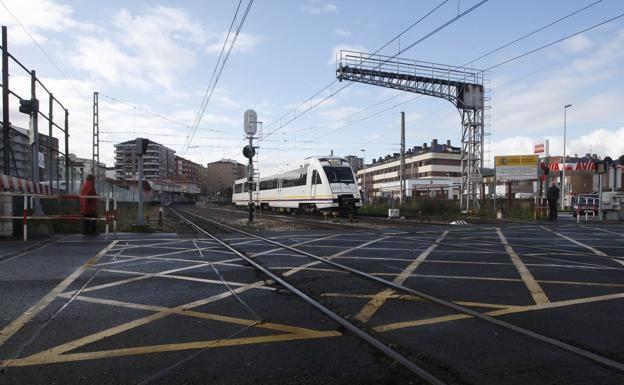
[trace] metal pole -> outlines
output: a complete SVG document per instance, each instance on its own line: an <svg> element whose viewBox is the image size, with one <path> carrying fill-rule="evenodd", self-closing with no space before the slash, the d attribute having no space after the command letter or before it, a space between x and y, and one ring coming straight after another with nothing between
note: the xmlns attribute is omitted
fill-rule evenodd
<svg viewBox="0 0 624 385"><path fill-rule="evenodd" d="M30 119L32 132L34 140L32 144L32 157L33 163L32 167L33 173L32 178L33 184L37 184L40 182L39 171L39 144L38 121L38 105L31 113ZM34 103L36 100L36 74L35 70L31 70L31 99ZM35 198L34 202L33 209L35 215L43 215L43 214L39 198Z"/></svg>
<svg viewBox="0 0 624 385"><path fill-rule="evenodd" d="M53 136L53 102L54 100L52 92L49 95L49 113L48 117L49 121L49 126L48 149L48 163L47 167L48 171L48 178L51 190L53 187L53 150L52 146L53 140L52 142Z"/></svg>
<svg viewBox="0 0 624 385"><path fill-rule="evenodd" d="M405 114L402 110L401 115L401 143L400 154L401 158L400 167L400 205L404 204L405 198Z"/></svg>
<svg viewBox="0 0 624 385"><path fill-rule="evenodd" d="M138 195L138 203L139 207L138 210L137 225L145 225L143 206L144 197L143 196L143 181L144 177L143 172L143 155L138 155Z"/></svg>
<svg viewBox="0 0 624 385"><path fill-rule="evenodd" d="M93 119L92 154L92 171L96 178L99 178L99 113L98 96L98 92L93 92Z"/></svg>
<svg viewBox="0 0 624 385"><path fill-rule="evenodd" d="M2 88L3 128L3 173L7 175L11 175L10 168L10 139L9 94L9 76L8 59L7 36L7 27L2 25Z"/></svg>
<svg viewBox="0 0 624 385"><path fill-rule="evenodd" d="M564 106L564 121L563 144L563 165L562 170L561 193L561 210L564 210L565 206L566 190L565 180L566 158L566 140L567 112L567 108L571 107L571 103Z"/></svg>
<svg viewBox="0 0 624 385"><path fill-rule="evenodd" d="M365 149L361 149L364 155L363 156L363 204L366 203L367 203L367 198L366 179L366 161L365 163L366 158L365 153Z"/></svg>
<svg viewBox="0 0 624 385"><path fill-rule="evenodd" d="M69 113L67 109L65 109L65 121L64 125L65 129L65 171L66 189L67 194L70 194L69 167L69 161L70 163L69 154L69 138L68 125L69 127L68 119ZM72 183L73 186L73 180Z"/></svg>
<svg viewBox="0 0 624 385"><path fill-rule="evenodd" d="M252 224L254 220L253 194L253 157L250 156L248 160L248 178L249 200L248 204L249 208L248 219L249 224ZM249 146L250 152L253 148L253 137L249 134Z"/></svg>
<svg viewBox="0 0 624 385"><path fill-rule="evenodd" d="M603 219L603 199L602 195L603 189L603 175L601 172L599 175L599 185L598 210L599 208L598 217L601 222Z"/></svg>

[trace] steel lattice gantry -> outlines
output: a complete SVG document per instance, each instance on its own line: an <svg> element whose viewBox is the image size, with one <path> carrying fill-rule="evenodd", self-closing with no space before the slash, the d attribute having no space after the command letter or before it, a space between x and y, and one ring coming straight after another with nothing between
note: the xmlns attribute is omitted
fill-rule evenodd
<svg viewBox="0 0 624 385"><path fill-rule="evenodd" d="M482 179L481 173L484 157L483 151L484 129L484 79L482 71L379 55L371 55L366 53L342 50L338 53L336 75L339 80L346 80L390 88L446 99L455 105L462 117L461 188L461 207L463 211L479 210L480 205L478 197L481 193Z"/></svg>

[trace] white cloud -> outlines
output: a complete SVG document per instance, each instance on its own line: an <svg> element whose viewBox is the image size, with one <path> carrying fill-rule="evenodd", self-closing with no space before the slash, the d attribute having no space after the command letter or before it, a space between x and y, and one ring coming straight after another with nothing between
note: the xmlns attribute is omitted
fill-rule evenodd
<svg viewBox="0 0 624 385"><path fill-rule="evenodd" d="M48 40L48 34L52 32L58 32L68 29L83 31L93 31L98 29L97 25L79 22L73 18L73 8L70 6L56 3L50 0L32 0L28 1L18 0L4 0L3 3L28 31L37 42L41 44ZM9 41L11 45L34 44L29 36L25 33L12 16L4 7L0 7L0 23L7 26L9 31Z"/></svg>
<svg viewBox="0 0 624 385"><path fill-rule="evenodd" d="M263 36L240 32L234 46L233 51L242 52L249 52L254 51L257 46L263 43L267 39ZM207 45L205 52L211 54L220 54L223 44L223 42L227 36L227 32L223 32L210 39L212 42ZM230 42L231 40L233 35L230 35ZM226 52L229 46L229 41L226 50Z"/></svg>
<svg viewBox="0 0 624 385"><path fill-rule="evenodd" d="M571 53L578 53L587 49L592 46L592 40L585 35L578 35L564 42L564 50Z"/></svg>
<svg viewBox="0 0 624 385"><path fill-rule="evenodd" d="M332 3L321 3L314 1L310 4L306 5L301 8L306 13L312 15L318 15L326 13L334 13L338 11L338 7Z"/></svg>
<svg viewBox="0 0 624 385"><path fill-rule="evenodd" d="M585 133L578 137L572 138L567 138L566 154L583 156L588 153L596 154L602 157L609 156L616 158L624 153L624 127L615 130L597 129ZM525 136L515 136L491 143L492 152L492 156L529 154L532 153L533 144L543 141ZM549 142L550 154L554 156L560 156L563 152L563 140L562 136L548 136Z"/></svg>
<svg viewBox="0 0 624 385"><path fill-rule="evenodd" d="M339 28L339 29L334 30L334 33L339 36L344 38L348 38L352 36L352 35L351 31Z"/></svg>

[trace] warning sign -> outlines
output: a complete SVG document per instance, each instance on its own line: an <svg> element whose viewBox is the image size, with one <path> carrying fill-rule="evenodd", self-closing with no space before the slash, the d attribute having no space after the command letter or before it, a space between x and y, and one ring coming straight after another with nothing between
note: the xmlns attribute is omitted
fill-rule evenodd
<svg viewBox="0 0 624 385"><path fill-rule="evenodd" d="M539 157L538 155L515 155L513 156L499 156L495 157L496 179L502 181L537 180Z"/></svg>

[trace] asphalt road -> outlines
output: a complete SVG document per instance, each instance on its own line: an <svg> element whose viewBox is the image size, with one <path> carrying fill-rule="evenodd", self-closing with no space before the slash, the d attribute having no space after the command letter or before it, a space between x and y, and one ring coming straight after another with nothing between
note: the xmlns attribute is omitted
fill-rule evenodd
<svg viewBox="0 0 624 385"><path fill-rule="evenodd" d="M143 235L127 234L109 239L72 236L0 260L0 384L417 384L418 380L292 294L270 282L231 253L211 241L190 235L162 234ZM624 226L545 222L525 225L448 227L436 226L353 232L348 229L294 231L264 234L279 241L515 324L618 362L624 362L624 330L617 325L624 317L624 230ZM624 374L569 352L426 301L418 297L400 293L289 251L241 235L225 234L227 242L283 276L293 284L396 349L449 384L624 384ZM10 249L24 247L15 243L0 244L3 254Z"/></svg>

